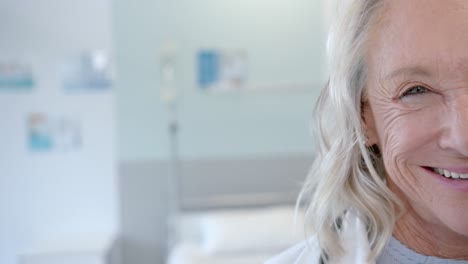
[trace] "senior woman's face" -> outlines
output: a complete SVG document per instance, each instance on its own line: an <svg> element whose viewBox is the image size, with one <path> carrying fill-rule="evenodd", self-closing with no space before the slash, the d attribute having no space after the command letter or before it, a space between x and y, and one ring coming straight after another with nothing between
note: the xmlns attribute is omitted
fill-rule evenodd
<svg viewBox="0 0 468 264"><path fill-rule="evenodd" d="M365 116L370 142L375 142L380 147L388 175L388 185L407 205L408 214L400 221L409 221L405 225L420 226L421 230L410 230L422 238L429 234L422 234L427 231L442 241L446 237L451 237L453 241L468 238L468 178L468 161L468 0L393 0L386 2L385 11L371 33L366 61L368 69L368 81L367 85L368 105L365 112Z"/></svg>

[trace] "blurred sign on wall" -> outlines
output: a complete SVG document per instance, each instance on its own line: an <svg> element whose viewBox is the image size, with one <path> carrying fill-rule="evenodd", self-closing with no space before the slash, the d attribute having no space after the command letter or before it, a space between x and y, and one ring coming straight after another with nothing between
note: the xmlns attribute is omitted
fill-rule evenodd
<svg viewBox="0 0 468 264"><path fill-rule="evenodd" d="M216 92L217 91L225 91L240 90L244 89L247 81L247 53L242 50L227 51L225 50L202 50L198 52L198 86L203 90Z"/></svg>
<svg viewBox="0 0 468 264"><path fill-rule="evenodd" d="M14 60L12 61L4 61L0 62L0 90L27 90L31 89L34 85L34 80L32 68L29 64L19 61Z"/></svg>
<svg viewBox="0 0 468 264"><path fill-rule="evenodd" d="M112 74L109 54L105 51L96 50L84 53L72 58L70 58L64 63L62 71L63 85L64 89L68 91L82 91L105 90L110 88L112 84Z"/></svg>
<svg viewBox="0 0 468 264"><path fill-rule="evenodd" d="M71 151L81 149L82 139L80 122L74 118L66 117L53 117L49 115L41 113L32 113L27 117L28 140L28 144L30 152L59 151Z"/></svg>

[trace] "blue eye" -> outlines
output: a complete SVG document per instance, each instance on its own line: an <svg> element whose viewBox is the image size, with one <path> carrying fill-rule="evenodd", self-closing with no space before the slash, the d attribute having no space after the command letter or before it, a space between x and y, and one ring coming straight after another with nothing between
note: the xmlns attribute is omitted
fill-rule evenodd
<svg viewBox="0 0 468 264"><path fill-rule="evenodd" d="M417 95L425 93L429 91L428 89L422 86L415 86L405 91L401 98L412 95Z"/></svg>

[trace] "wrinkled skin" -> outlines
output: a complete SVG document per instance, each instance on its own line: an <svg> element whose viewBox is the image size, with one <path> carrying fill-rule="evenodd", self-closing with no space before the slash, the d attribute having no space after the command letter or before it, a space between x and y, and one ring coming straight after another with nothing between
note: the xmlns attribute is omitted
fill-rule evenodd
<svg viewBox="0 0 468 264"><path fill-rule="evenodd" d="M387 174L387 185L406 205L405 213L397 222L393 235L404 244L419 253L443 258L468 259L468 180L448 180L427 168L448 168L468 171L468 0L386 0L384 12L374 27L369 38L366 59L368 78L366 93L367 100L364 104L364 118L369 144L376 144L382 153ZM445 185L443 181L452 181Z"/></svg>

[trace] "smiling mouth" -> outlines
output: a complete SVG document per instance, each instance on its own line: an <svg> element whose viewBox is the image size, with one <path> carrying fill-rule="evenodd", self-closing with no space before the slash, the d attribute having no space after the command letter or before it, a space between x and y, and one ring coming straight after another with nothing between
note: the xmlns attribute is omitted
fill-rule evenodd
<svg viewBox="0 0 468 264"><path fill-rule="evenodd" d="M440 168L426 167L427 169L431 170L436 173L448 179L457 180L468 180L468 173L459 173L453 172L443 169Z"/></svg>

